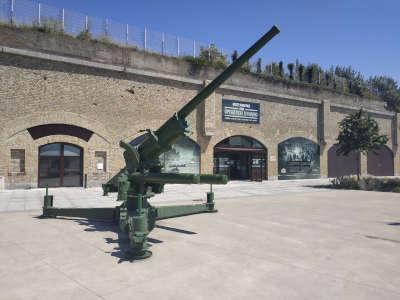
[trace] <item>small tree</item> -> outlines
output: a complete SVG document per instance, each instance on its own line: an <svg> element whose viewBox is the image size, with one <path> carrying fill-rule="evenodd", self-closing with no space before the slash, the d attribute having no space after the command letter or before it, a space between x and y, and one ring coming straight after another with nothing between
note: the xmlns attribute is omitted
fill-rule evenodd
<svg viewBox="0 0 400 300"><path fill-rule="evenodd" d="M238 54L237 50L234 50L231 56L232 63L233 62L236 60L237 60L238 56Z"/></svg>
<svg viewBox="0 0 400 300"><path fill-rule="evenodd" d="M210 44L208 48L202 47L200 48L199 59L205 62L207 62L215 67L220 68L226 68L228 64L228 62L225 55L217 48L215 44Z"/></svg>
<svg viewBox="0 0 400 300"><path fill-rule="evenodd" d="M258 58L256 62L256 73L260 74L262 71L262 59L260 58Z"/></svg>
<svg viewBox="0 0 400 300"><path fill-rule="evenodd" d="M76 37L76 38L84 40L91 40L92 38L92 37L91 33L89 29L85 29L81 31Z"/></svg>
<svg viewBox="0 0 400 300"><path fill-rule="evenodd" d="M278 65L278 73L279 71L278 75L279 77L283 77L284 76L284 72L283 63L281 60Z"/></svg>
<svg viewBox="0 0 400 300"><path fill-rule="evenodd" d="M298 67L298 75L299 81L303 81L304 67L304 65L300 64Z"/></svg>
<svg viewBox="0 0 400 300"><path fill-rule="evenodd" d="M271 65L271 72L272 76L277 77L279 77L279 67L277 63L276 62L272 62Z"/></svg>
<svg viewBox="0 0 400 300"><path fill-rule="evenodd" d="M313 81L313 70L312 66L307 66L306 69L306 78L308 83L312 83Z"/></svg>
<svg viewBox="0 0 400 300"><path fill-rule="evenodd" d="M400 89L397 83L393 78L385 76L377 76L371 77L368 81L368 85L371 92L380 97L385 101L387 109L398 112L400 112Z"/></svg>
<svg viewBox="0 0 400 300"><path fill-rule="evenodd" d="M250 65L249 61L246 61L241 67L241 71L245 73L250 73L251 71L251 63Z"/></svg>
<svg viewBox="0 0 400 300"><path fill-rule="evenodd" d="M287 67L289 71L289 77L290 79L294 79L293 74L294 69L294 65L293 63L289 63L287 66Z"/></svg>
<svg viewBox="0 0 400 300"><path fill-rule="evenodd" d="M329 72L325 72L325 85L328 86L329 86L331 79L330 73Z"/></svg>
<svg viewBox="0 0 400 300"><path fill-rule="evenodd" d="M337 138L338 144L337 154L348 156L350 152L362 153L366 155L370 152L374 152L387 143L388 139L387 135L379 135L379 127L376 121L369 116L366 112L361 109L360 110L345 117L339 124L340 131ZM360 175L360 163L358 160L357 178L359 181Z"/></svg>

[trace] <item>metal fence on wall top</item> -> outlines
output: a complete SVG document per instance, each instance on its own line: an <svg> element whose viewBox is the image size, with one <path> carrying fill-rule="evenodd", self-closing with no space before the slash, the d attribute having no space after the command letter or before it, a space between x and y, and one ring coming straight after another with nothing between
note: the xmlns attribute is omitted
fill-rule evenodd
<svg viewBox="0 0 400 300"><path fill-rule="evenodd" d="M164 55L178 57L187 56L198 57L202 49L208 49L210 44L200 42L179 36L138 27L127 24L123 24L107 18L105 19L94 17L62 8L58 8L30 0L0 0L0 23L21 27L32 27L44 31L61 33L77 37L82 37L100 40L124 46L135 47L139 49Z"/></svg>

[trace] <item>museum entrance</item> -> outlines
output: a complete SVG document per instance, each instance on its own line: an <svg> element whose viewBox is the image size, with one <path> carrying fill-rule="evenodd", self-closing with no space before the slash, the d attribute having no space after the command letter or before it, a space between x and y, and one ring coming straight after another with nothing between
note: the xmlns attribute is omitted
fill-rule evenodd
<svg viewBox="0 0 400 300"><path fill-rule="evenodd" d="M267 179L267 167L266 163L267 151L263 145L254 139L244 136L232 136L218 143L214 148L214 174L224 174L228 176L229 180L244 180L261 181Z"/></svg>
<svg viewBox="0 0 400 300"><path fill-rule="evenodd" d="M51 143L39 147L39 156L38 179L38 187L67 187L82 186L83 174L83 151L81 147L75 145L64 143Z"/></svg>

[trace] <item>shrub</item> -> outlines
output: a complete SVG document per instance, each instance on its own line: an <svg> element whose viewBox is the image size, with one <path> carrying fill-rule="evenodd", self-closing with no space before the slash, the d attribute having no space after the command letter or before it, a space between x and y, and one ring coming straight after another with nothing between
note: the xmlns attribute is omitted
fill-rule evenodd
<svg viewBox="0 0 400 300"><path fill-rule="evenodd" d="M47 33L64 33L60 20L49 18L42 17L40 25L37 23L33 25L33 28L40 32Z"/></svg>
<svg viewBox="0 0 400 300"><path fill-rule="evenodd" d="M400 193L400 178L386 178L368 177L362 178L358 180L354 177L348 176L344 176L336 178L331 181L331 187L338 189L350 189L371 191L392 192Z"/></svg>
<svg viewBox="0 0 400 300"><path fill-rule="evenodd" d="M347 176L342 176L344 177L338 177L332 180L331 183L333 188L342 189L356 189L356 190L360 189L360 186L358 181L356 178Z"/></svg>
<svg viewBox="0 0 400 300"><path fill-rule="evenodd" d="M400 193L400 186L397 187L392 190L392 192L399 193Z"/></svg>
<svg viewBox="0 0 400 300"><path fill-rule="evenodd" d="M76 38L84 40L91 40L92 38L92 36L89 30L84 29L84 30L81 31L76 37Z"/></svg>
<svg viewBox="0 0 400 300"><path fill-rule="evenodd" d="M116 44L106 35L102 35L96 39L96 41L106 44Z"/></svg>

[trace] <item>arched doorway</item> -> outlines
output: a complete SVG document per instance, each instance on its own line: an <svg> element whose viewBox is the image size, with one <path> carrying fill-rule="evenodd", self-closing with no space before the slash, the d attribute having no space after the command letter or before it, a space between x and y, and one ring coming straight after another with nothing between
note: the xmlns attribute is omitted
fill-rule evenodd
<svg viewBox="0 0 400 300"><path fill-rule="evenodd" d="M266 162L267 154L267 149L259 142L251 137L243 136L233 136L223 140L214 146L214 174L226 174L230 180L248 180L261 181L267 178L267 166Z"/></svg>
<svg viewBox="0 0 400 300"><path fill-rule="evenodd" d="M278 179L303 179L320 178L320 148L318 144L312 141L302 137L293 137L295 138L290 138L278 144Z"/></svg>
<svg viewBox="0 0 400 300"><path fill-rule="evenodd" d="M332 145L328 151L328 177L337 177L351 175L355 175L358 173L360 164L360 154L356 152L350 152L347 156L343 155L338 155L337 153L338 145Z"/></svg>
<svg viewBox="0 0 400 300"><path fill-rule="evenodd" d="M83 149L80 147L72 144L64 143L51 143L39 147L39 156L38 179L38 187L44 187L48 186L51 187L65 187L82 186L83 176Z"/></svg>
<svg viewBox="0 0 400 300"><path fill-rule="evenodd" d="M394 176L394 156L392 150L386 146L384 146L379 149L375 150L376 154L373 152L369 152L367 156L367 173L376 176Z"/></svg>

